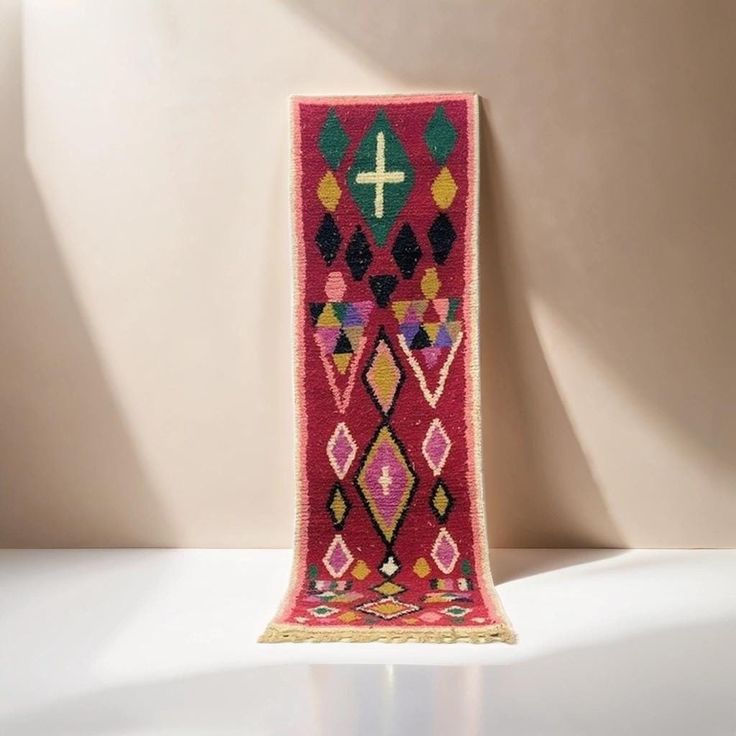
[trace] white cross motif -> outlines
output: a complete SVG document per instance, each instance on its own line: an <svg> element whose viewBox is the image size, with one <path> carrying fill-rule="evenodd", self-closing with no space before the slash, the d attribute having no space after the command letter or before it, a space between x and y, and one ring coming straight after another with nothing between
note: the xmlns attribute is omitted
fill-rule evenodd
<svg viewBox="0 0 736 736"><path fill-rule="evenodd" d="M359 172L356 177L356 183L361 184L370 184L375 186L374 214L377 219L382 219L384 212L384 186L387 184L398 184L404 182L405 178L405 172L400 170L392 171L386 171L385 148L385 137L383 131L378 131L376 138L376 166L374 171Z"/></svg>
<svg viewBox="0 0 736 736"><path fill-rule="evenodd" d="M384 465L382 468L381 475L378 480L379 485L380 484L384 496L389 494L390 487L393 481L391 477L389 467Z"/></svg>

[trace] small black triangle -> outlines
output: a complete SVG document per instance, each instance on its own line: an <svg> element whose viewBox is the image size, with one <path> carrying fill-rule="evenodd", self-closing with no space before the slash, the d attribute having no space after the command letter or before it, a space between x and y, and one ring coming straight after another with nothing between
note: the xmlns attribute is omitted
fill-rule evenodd
<svg viewBox="0 0 736 736"><path fill-rule="evenodd" d="M420 326L411 343L410 349L414 350L421 349L431 347L431 342L424 328Z"/></svg>
<svg viewBox="0 0 736 736"><path fill-rule="evenodd" d="M316 326L318 320L325 306L325 303L310 303L309 306L311 320L313 326Z"/></svg>
<svg viewBox="0 0 736 736"><path fill-rule="evenodd" d="M333 354L343 354L352 353L353 351L351 344L346 334L342 331L340 331L338 338Z"/></svg>
<svg viewBox="0 0 736 736"><path fill-rule="evenodd" d="M369 277L370 286L376 301L379 307L384 308L388 306L390 298L399 280L394 275L377 275Z"/></svg>

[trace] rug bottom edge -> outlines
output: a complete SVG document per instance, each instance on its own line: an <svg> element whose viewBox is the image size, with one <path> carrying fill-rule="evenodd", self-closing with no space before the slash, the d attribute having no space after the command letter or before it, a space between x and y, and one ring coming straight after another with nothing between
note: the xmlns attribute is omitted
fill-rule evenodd
<svg viewBox="0 0 736 736"><path fill-rule="evenodd" d="M330 643L346 642L367 643L373 642L386 643L469 643L478 644L500 642L512 644L516 643L516 636L514 630L506 624L498 624L487 627L474 627L468 630L461 627L427 627L420 630L402 630L394 629L342 627L331 629L327 627L312 627L272 623L258 639L260 643Z"/></svg>

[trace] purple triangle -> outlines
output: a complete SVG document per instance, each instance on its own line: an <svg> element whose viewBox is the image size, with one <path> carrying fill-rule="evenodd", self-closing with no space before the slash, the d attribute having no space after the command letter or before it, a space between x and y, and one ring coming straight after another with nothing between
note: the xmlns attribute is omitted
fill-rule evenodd
<svg viewBox="0 0 736 736"><path fill-rule="evenodd" d="M406 322L401 325L400 330L406 341L407 345L410 346L415 336L419 330L419 323L406 323Z"/></svg>
<svg viewBox="0 0 736 736"><path fill-rule="evenodd" d="M440 328L434 342L434 347L443 348L452 348L453 342L448 330L444 323Z"/></svg>

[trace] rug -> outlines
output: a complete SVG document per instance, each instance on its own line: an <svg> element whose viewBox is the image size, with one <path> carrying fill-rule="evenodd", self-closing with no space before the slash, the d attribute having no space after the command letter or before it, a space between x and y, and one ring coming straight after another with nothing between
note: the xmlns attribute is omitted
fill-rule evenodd
<svg viewBox="0 0 736 736"><path fill-rule="evenodd" d="M266 642L390 641L453 642L511 641L515 638L493 586L488 560L481 481L477 301L478 109L475 95L450 95L292 99L292 176L298 487L295 554L290 588L277 615L260 640Z"/></svg>

